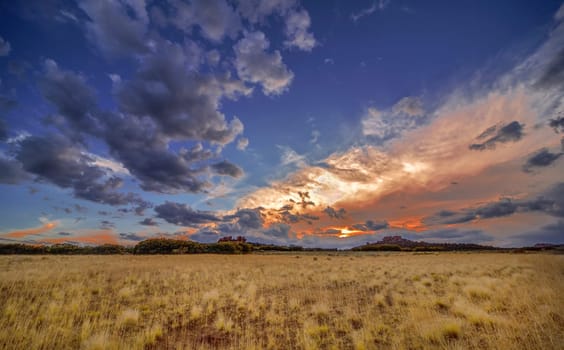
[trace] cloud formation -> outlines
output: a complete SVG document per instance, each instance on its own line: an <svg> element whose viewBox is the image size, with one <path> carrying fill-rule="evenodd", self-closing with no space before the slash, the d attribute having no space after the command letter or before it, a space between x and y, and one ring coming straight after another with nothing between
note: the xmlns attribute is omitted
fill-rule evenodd
<svg viewBox="0 0 564 350"><path fill-rule="evenodd" d="M346 214L346 210L343 208L336 210L332 207L328 206L323 211L331 218L338 219L342 219L344 218Z"/></svg>
<svg viewBox="0 0 564 350"><path fill-rule="evenodd" d="M203 36L211 41L218 42L222 40L225 36L236 37L241 27L240 19L231 5L226 0L193 0L189 3L179 0L174 0L169 2L172 7L174 15L170 20L177 28L191 35L192 28L196 26L200 29Z"/></svg>
<svg viewBox="0 0 564 350"><path fill-rule="evenodd" d="M148 17L145 7L145 1L128 1L86 0L79 3L80 8L86 13L90 20L85 25L87 37L104 53L111 56L116 55L129 55L133 53L146 53L149 49L144 37L147 30Z"/></svg>
<svg viewBox="0 0 564 350"><path fill-rule="evenodd" d="M123 185L123 179L109 175L105 169L92 164L93 160L83 153L79 147L63 137L51 134L49 137L31 136L20 141L16 152L16 159L21 163L24 170L36 176L37 181L46 181L63 188L71 188L75 197L109 205L117 205L136 204L143 202L138 194L128 193L123 193L116 191Z"/></svg>
<svg viewBox="0 0 564 350"><path fill-rule="evenodd" d="M288 89L294 77L293 72L289 70L282 60L282 57L278 49L271 53L267 52L270 44L263 32L259 31L253 32L246 32L244 36L234 47L236 57L234 63L239 77L245 81L258 84L262 86L262 90L265 95L279 95Z"/></svg>
<svg viewBox="0 0 564 350"><path fill-rule="evenodd" d="M221 219L212 213L192 209L185 204L170 202L167 201L163 204L156 206L154 209L157 214L157 217L162 219L169 223L181 226L196 227L200 224L203 224L222 221Z"/></svg>
<svg viewBox="0 0 564 350"><path fill-rule="evenodd" d="M425 113L421 99L417 97L404 97L397 102L390 108L386 110L380 110L374 107L369 107L361 121L363 134L381 143L399 137L404 133L410 130L417 128L425 122Z"/></svg>
<svg viewBox="0 0 564 350"><path fill-rule="evenodd" d="M350 17L353 22L358 22L361 18L372 15L375 12L384 10L389 4L390 0L374 0L371 6L360 10L359 12L350 14Z"/></svg>
<svg viewBox="0 0 564 350"><path fill-rule="evenodd" d="M316 40L313 34L308 31L311 24L310 16L306 10L300 9L289 13L286 19L286 27L285 32L288 39L284 43L287 47L292 48L294 47L304 51L311 51L317 44Z"/></svg>
<svg viewBox="0 0 564 350"><path fill-rule="evenodd" d="M540 197L523 200L516 200L509 198L503 198L497 201L493 201L473 208L467 208L457 211L443 210L430 217L425 218L425 222L429 224L444 224L448 225L465 223L478 220L497 218L508 216L521 212L540 212L557 217L564 217L564 183L559 183L546 190Z"/></svg>
<svg viewBox="0 0 564 350"><path fill-rule="evenodd" d="M532 172L534 168L547 167L551 165L563 155L564 153L560 152L561 153L551 153L547 148L543 148L528 159L526 163L523 167L523 171L528 172Z"/></svg>
<svg viewBox="0 0 564 350"><path fill-rule="evenodd" d="M48 222L44 222L43 226L27 229L11 231L6 233L1 234L1 236L11 238L20 238L25 237L31 235L37 235L51 231L56 228L60 224L56 221L52 221Z"/></svg>
<svg viewBox="0 0 564 350"><path fill-rule="evenodd" d="M244 174L243 173L242 169L237 166L236 165L225 160L218 163L212 164L211 167L215 173L219 174L220 175L230 176L236 178L240 177Z"/></svg>
<svg viewBox="0 0 564 350"><path fill-rule="evenodd" d="M492 150L496 148L497 144L520 141L523 136L524 125L517 121L513 121L506 125L499 127L495 125L487 129L479 135L476 139L484 142L481 143L475 143L470 145L468 149L481 151L486 150Z"/></svg>

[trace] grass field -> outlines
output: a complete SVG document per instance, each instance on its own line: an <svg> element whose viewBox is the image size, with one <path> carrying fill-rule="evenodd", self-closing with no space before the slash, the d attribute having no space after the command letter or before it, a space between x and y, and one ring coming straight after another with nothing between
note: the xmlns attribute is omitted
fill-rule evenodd
<svg viewBox="0 0 564 350"><path fill-rule="evenodd" d="M219 348L242 349L424 349L428 348L465 349L563 349L564 342L564 256L543 254L457 253L423 254L403 253L345 254L302 254L279 255L83 256L0 256L0 349L198 349Z"/></svg>

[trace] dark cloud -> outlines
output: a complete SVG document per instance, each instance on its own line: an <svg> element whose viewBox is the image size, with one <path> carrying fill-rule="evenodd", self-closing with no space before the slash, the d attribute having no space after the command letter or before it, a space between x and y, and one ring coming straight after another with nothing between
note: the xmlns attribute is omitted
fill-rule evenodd
<svg viewBox="0 0 564 350"><path fill-rule="evenodd" d="M551 119L549 122L549 126L554 129L555 132L557 133L564 132L564 117L557 117L559 118Z"/></svg>
<svg viewBox="0 0 564 350"><path fill-rule="evenodd" d="M133 241L141 241L147 238L134 233L119 233L120 240L121 239Z"/></svg>
<svg viewBox="0 0 564 350"><path fill-rule="evenodd" d="M191 71L187 71L186 67L195 64L187 54L182 46L168 42L162 42L158 52L148 56L144 59L139 71L132 80L124 83L117 89L117 98L122 111L141 117L149 116L167 136L180 139L201 140L223 144L233 141L235 137L243 131L243 124L236 117L228 124L223 114L218 111L220 99L225 96L231 98L235 98L242 94L249 94L250 90L240 82L230 79L229 75L206 75Z"/></svg>
<svg viewBox="0 0 564 350"><path fill-rule="evenodd" d="M319 220L319 217L311 214L308 214L294 213L288 210L280 210L278 211L277 211L275 215L276 215L279 221L286 223L297 223L303 221L304 221L310 224L314 221Z"/></svg>
<svg viewBox="0 0 564 350"><path fill-rule="evenodd" d="M76 73L59 69L58 64L54 61L49 59L44 62L45 69L45 73L43 78L39 84L43 97L57 107L58 112L70 125L73 131L78 132L88 132L97 134L100 127L97 120L93 114L96 106L96 99L94 90L87 85L84 77ZM61 121L56 118L51 118L51 122L56 123L58 127L63 128Z"/></svg>
<svg viewBox="0 0 564 350"><path fill-rule="evenodd" d="M197 177L205 172L205 166L197 167L193 166L196 155L188 152L173 153L168 147L168 139L158 132L154 123L149 119L139 119L130 115L117 115L113 118L108 117L108 126L105 131L105 139L110 149L110 153L121 162L129 171L134 176L140 181L140 186L143 190L164 193L193 192L203 192L210 185L205 181ZM197 153L203 160L209 156L206 152Z"/></svg>
<svg viewBox="0 0 564 350"><path fill-rule="evenodd" d="M497 202L487 204L477 209L475 213L477 217L485 219L490 218L507 216L512 214L516 212L518 208L518 205L509 199L504 199Z"/></svg>
<svg viewBox="0 0 564 350"><path fill-rule="evenodd" d="M310 197L309 192L306 191L302 192L298 191L298 195L300 196L300 202L298 203L303 209L307 209L308 206L315 206L315 204L314 202L310 200Z"/></svg>
<svg viewBox="0 0 564 350"><path fill-rule="evenodd" d="M202 162L218 155L198 144L191 149L182 149L175 154L168 145L171 140L198 140L218 144L225 144L233 141L243 130L243 124L235 117L229 124L218 110L220 99L225 96L231 98L251 92L241 83L230 79L228 75L220 76L208 76L193 72L187 72L185 67L191 63L181 46L169 43L162 43L165 47L157 53L147 57L138 73L131 81L123 83L117 90L116 94L120 107L126 114L107 113L104 118L107 124L104 136L112 154L136 177L141 181L141 187L145 190L166 193L189 192L201 192L210 186L209 182L201 177L206 174L207 166ZM226 162L223 167L218 164L217 169L235 175L239 174L234 165L229 168Z"/></svg>
<svg viewBox="0 0 564 350"><path fill-rule="evenodd" d="M21 182L30 178L30 177L24 170L22 165L19 161L12 159L6 158L0 155L0 184L17 184Z"/></svg>
<svg viewBox="0 0 564 350"><path fill-rule="evenodd" d="M68 232L58 232L58 235L63 236L71 236L72 234Z"/></svg>
<svg viewBox="0 0 564 350"><path fill-rule="evenodd" d="M168 146L174 141L201 141L222 145L233 141L243 130L243 125L236 117L228 123L223 114L219 112L220 100L225 97L233 99L251 92L242 82L231 79L228 73L201 74L185 68L194 64L191 54L182 46L160 40L156 44L160 49L144 57L140 68L131 80L116 84L114 90L120 110L124 112L105 112L98 110L94 93L80 74L60 69L53 60L45 61L46 73L40 85L44 97L56 106L60 116L51 117L52 123L74 140L81 141L80 135L88 134L105 141L111 155L122 163L140 182L140 186L143 190L165 193L192 192L202 192L212 185L207 180L210 168L204 162L218 156L218 152L212 152L200 143L189 149L181 148L177 151ZM215 165L216 171L226 175L239 176L242 172L237 166L226 161Z"/></svg>
<svg viewBox="0 0 564 350"><path fill-rule="evenodd" d="M158 226L158 223L154 220L151 218L145 218L145 219L139 222L139 224L146 226Z"/></svg>
<svg viewBox="0 0 564 350"><path fill-rule="evenodd" d="M230 176L236 178L241 177L243 174L243 170L236 165L225 160L218 163L212 164L211 167L216 174Z"/></svg>
<svg viewBox="0 0 564 350"><path fill-rule="evenodd" d="M558 53L548 64L539 79L535 82L534 86L541 89L556 87L562 88L562 83L564 80L564 48L558 52Z"/></svg>
<svg viewBox="0 0 564 350"><path fill-rule="evenodd" d="M111 222L107 220L102 220L99 225L100 229L111 229L115 227L115 223Z"/></svg>
<svg viewBox="0 0 564 350"><path fill-rule="evenodd" d="M254 209L240 209L234 214L229 216L225 216L223 220L236 220L242 229L258 229L262 227L264 223L264 219L260 208L256 208Z"/></svg>
<svg viewBox="0 0 564 350"><path fill-rule="evenodd" d="M564 153L551 153L547 148L543 148L535 154L528 159L526 163L523 167L523 171L527 172L531 172L534 168L543 167L547 167L551 165L563 155Z"/></svg>
<svg viewBox="0 0 564 350"><path fill-rule="evenodd" d="M146 210L153 207L153 204L149 202L145 201L139 201L133 209L133 210L137 216L142 216L145 214L145 210Z"/></svg>
<svg viewBox="0 0 564 350"><path fill-rule="evenodd" d="M335 209L329 206L322 210L331 218L338 219L342 219L344 218L346 214L346 210L343 208L338 209L340 210L335 210Z"/></svg>
<svg viewBox="0 0 564 350"><path fill-rule="evenodd" d="M75 197L101 203L113 205L122 205L141 202L138 195L131 193L121 193L116 191L124 181L114 176L108 176L105 169L93 164L94 160L83 152L76 146L62 136L51 135L46 137L32 136L28 137L19 142L15 158L20 161L24 170L36 176L37 181L46 181L63 188L71 188Z"/></svg>
<svg viewBox="0 0 564 350"><path fill-rule="evenodd" d="M145 8L144 1L139 2L86 0L81 2L79 6L86 14L90 20L85 23L87 37L95 44L107 55L129 55L133 53L144 53L149 50L144 38L147 28L147 14ZM135 7L134 4L140 4Z"/></svg>
<svg viewBox="0 0 564 350"><path fill-rule="evenodd" d="M163 204L156 206L154 210L157 213L157 217L163 219L169 223L181 226L186 226L195 227L200 224L220 221L221 219L212 213L204 211L195 210L189 207L185 204L170 202L168 201Z"/></svg>
<svg viewBox="0 0 564 350"><path fill-rule="evenodd" d="M365 223L357 224L352 225L352 228L362 231L376 231L388 228L389 226L388 222L384 221L379 221L367 220Z"/></svg>
<svg viewBox="0 0 564 350"><path fill-rule="evenodd" d="M523 132L524 124L522 124L517 121L512 122L499 128L495 127L492 131L492 127L489 128L480 135L478 137L479 140L489 137L484 142L480 143L471 144L468 149L481 151L486 150L491 150L495 149L498 143L502 143L515 142L519 141L524 136Z"/></svg>

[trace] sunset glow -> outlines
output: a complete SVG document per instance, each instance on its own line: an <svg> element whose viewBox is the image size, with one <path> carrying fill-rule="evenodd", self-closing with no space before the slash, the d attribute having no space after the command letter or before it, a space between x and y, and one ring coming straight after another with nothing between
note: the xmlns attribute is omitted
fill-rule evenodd
<svg viewBox="0 0 564 350"><path fill-rule="evenodd" d="M288 246L350 248L396 235L431 242L474 243L510 247L564 241L564 7L559 1L477 1L420 3L415 1L316 1L184 0L133 1L59 0L0 4L0 243L97 245L105 243L131 245L155 237L214 242L225 236L241 236L253 242Z"/></svg>

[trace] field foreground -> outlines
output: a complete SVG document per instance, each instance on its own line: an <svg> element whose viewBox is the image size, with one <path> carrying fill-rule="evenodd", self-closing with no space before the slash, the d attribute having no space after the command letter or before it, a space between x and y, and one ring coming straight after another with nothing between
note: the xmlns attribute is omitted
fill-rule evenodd
<svg viewBox="0 0 564 350"><path fill-rule="evenodd" d="M459 253L422 254L405 253L351 254L300 254L278 255L86 256L0 256L0 349L197 349L220 348L245 349L417 349L434 348L469 349L562 349L564 339L564 255L537 254Z"/></svg>

